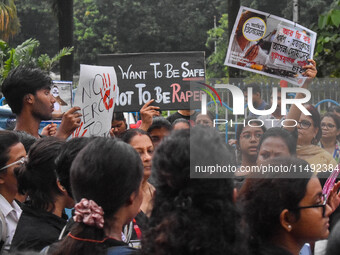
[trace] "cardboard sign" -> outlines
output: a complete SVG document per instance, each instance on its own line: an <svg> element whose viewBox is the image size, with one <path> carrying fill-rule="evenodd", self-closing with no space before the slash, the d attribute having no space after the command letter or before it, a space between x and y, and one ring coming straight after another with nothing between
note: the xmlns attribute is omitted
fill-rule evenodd
<svg viewBox="0 0 340 255"><path fill-rule="evenodd" d="M263 12L244 7L241 7L236 20L231 37L225 62L226 65L245 70L258 73L272 77L285 80L293 84L300 86L303 84L306 78L301 74L305 71L301 68L308 64L308 59L312 59L315 45L316 33L300 25L285 19Z"/></svg>
<svg viewBox="0 0 340 255"><path fill-rule="evenodd" d="M111 126L111 122L118 89L116 73L113 67L84 65L80 65L80 76L79 83L75 97L74 105L81 107L81 114L82 114L80 127L75 130L72 137L86 136L84 137L95 136L108 136Z"/></svg>
<svg viewBox="0 0 340 255"><path fill-rule="evenodd" d="M158 106L163 110L191 109L200 108L201 93L204 93L197 84L205 82L205 61L204 52L180 52L176 53L145 53L123 54L112 54L98 55L98 65L113 66L116 72L119 89L115 108L115 112L123 112L139 111L144 104L151 99L155 99L154 105Z"/></svg>

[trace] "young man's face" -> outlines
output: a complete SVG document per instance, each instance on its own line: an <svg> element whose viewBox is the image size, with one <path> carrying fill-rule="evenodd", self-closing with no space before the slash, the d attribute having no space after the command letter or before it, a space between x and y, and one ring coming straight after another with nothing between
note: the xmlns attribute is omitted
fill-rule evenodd
<svg viewBox="0 0 340 255"><path fill-rule="evenodd" d="M32 115L41 120L48 120L52 118L52 113L54 110L54 104L56 101L52 94L50 92L50 87L47 87L36 91L36 94L34 95L34 99Z"/></svg>
<svg viewBox="0 0 340 255"><path fill-rule="evenodd" d="M254 106L257 106L258 105L260 100L261 100L261 94L258 92L254 92L253 90L252 97L252 101ZM246 91L243 92L244 95L245 103L248 104L248 92Z"/></svg>
<svg viewBox="0 0 340 255"><path fill-rule="evenodd" d="M163 139L165 137L169 135L170 133L171 132L167 129L163 127L159 128L157 128L152 130L150 133L150 135L152 139L155 149Z"/></svg>
<svg viewBox="0 0 340 255"><path fill-rule="evenodd" d="M114 135L116 136L122 133L127 130L127 126L125 121L121 120L116 120L112 121L111 129L112 127L113 131Z"/></svg>

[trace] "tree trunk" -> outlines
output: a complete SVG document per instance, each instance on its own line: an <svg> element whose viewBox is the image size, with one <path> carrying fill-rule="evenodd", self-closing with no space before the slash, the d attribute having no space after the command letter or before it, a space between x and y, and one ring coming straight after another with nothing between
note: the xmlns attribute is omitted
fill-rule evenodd
<svg viewBox="0 0 340 255"><path fill-rule="evenodd" d="M232 34L232 32L237 15L240 8L240 0L228 0L228 27L229 39ZM228 67L229 73L229 77L232 78L237 78L239 75L239 69Z"/></svg>
<svg viewBox="0 0 340 255"><path fill-rule="evenodd" d="M58 17L59 29L59 50L65 47L73 47L73 0L57 0ZM72 54L61 58L60 63L60 70L61 80L73 81L73 59L74 55Z"/></svg>

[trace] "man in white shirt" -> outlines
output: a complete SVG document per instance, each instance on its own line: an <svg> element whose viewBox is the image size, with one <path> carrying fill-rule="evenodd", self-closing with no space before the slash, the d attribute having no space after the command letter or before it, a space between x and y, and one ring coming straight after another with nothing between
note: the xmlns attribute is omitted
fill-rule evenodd
<svg viewBox="0 0 340 255"><path fill-rule="evenodd" d="M14 132L10 131L0 130L0 212L2 215L1 219L2 231L0 238L3 236L4 231L6 231L6 235L5 240L1 239L1 244L3 244L2 250L9 251L12 239L14 235L16 228L18 222L22 211L19 206L14 199L17 193L17 181L14 173L15 169L16 169L24 164L26 157L26 152L23 145L19 140L19 138Z"/></svg>

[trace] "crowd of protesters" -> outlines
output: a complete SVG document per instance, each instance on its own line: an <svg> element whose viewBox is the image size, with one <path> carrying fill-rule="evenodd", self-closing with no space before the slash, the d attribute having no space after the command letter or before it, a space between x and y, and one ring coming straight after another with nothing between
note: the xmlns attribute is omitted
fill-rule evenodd
<svg viewBox="0 0 340 255"><path fill-rule="evenodd" d="M38 131L40 122L51 118L55 100L50 92L51 79L38 69L19 67L10 73L1 87L8 103L17 117L15 131L0 130L0 206L1 254L8 254L124 254L264 254L308 255L313 254L339 254L340 240L339 206L340 202L340 182L336 182L336 168L339 161L340 123L339 108L334 107L321 116L313 105L304 105L311 115L304 115L293 105L286 116L275 114L267 118L296 120L296 128L266 127L254 116L245 120L246 125L238 125L236 139L226 143L213 126L213 115L187 110L180 110L166 119L160 116L159 107L152 106L150 101L143 106L140 112L143 121L134 128L129 127L122 113L114 113L109 137L69 138L81 121L80 107L73 107L63 115L60 127L49 125L41 135ZM207 168L212 165L235 166L236 170L220 179L203 170L198 177L194 174L197 165ZM293 167L295 173L250 171L243 169L261 169L260 167ZM309 81L316 75L316 63L310 59L310 64L305 67L305 75L309 78L303 86L307 89ZM260 91L255 89L255 96L261 98ZM265 101L257 100L262 108ZM320 163L320 170L314 167Z"/></svg>

